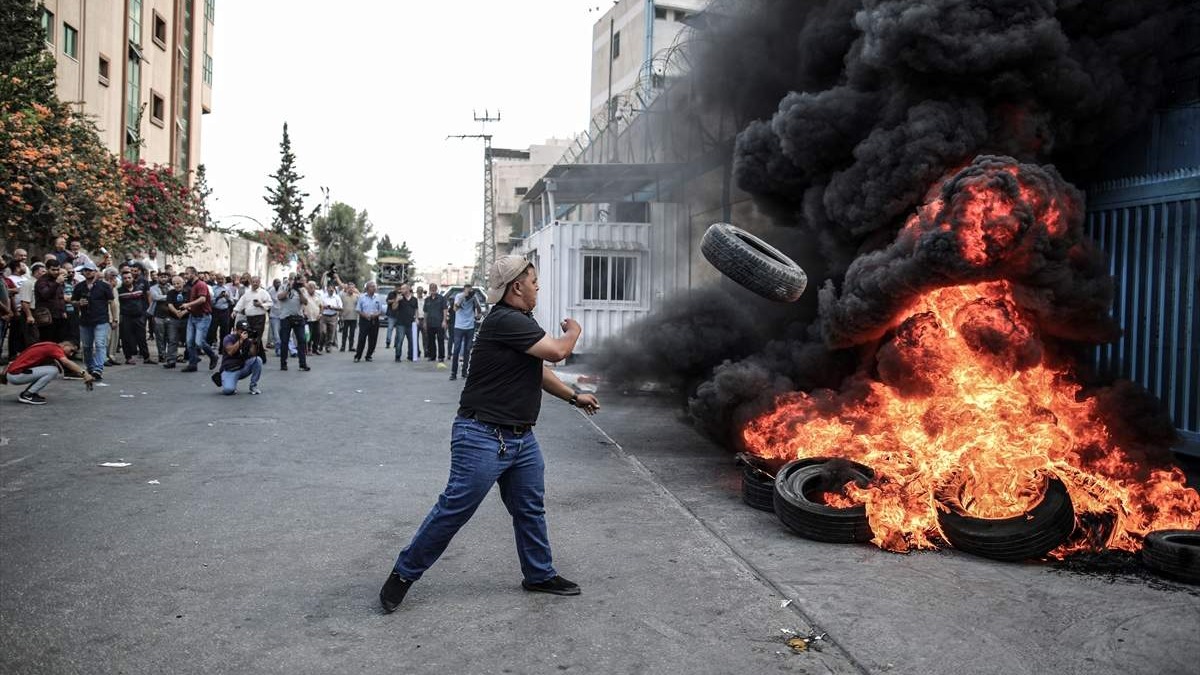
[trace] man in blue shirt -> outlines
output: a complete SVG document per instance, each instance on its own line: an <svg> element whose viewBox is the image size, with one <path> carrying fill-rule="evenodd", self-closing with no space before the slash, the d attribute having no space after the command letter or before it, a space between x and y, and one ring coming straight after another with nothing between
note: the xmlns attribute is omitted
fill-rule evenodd
<svg viewBox="0 0 1200 675"><path fill-rule="evenodd" d="M377 343L380 319L385 310L384 300L376 293L377 289L376 283L372 281L366 284L365 291L358 299L356 306L359 317L359 332L354 362L359 362L363 356L364 346L367 346L366 361L370 362Z"/></svg>
<svg viewBox="0 0 1200 675"><path fill-rule="evenodd" d="M456 380L460 355L462 359L462 368L463 378L468 376L470 353L472 346L476 322L482 312L482 308L479 303L472 284L466 283L462 292L453 299L454 325L451 347L452 353L452 359L450 380Z"/></svg>

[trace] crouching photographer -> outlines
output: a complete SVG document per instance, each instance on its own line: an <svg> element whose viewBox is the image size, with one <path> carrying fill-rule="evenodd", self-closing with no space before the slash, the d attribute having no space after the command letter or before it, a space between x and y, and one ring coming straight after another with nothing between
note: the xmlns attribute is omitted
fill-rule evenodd
<svg viewBox="0 0 1200 675"><path fill-rule="evenodd" d="M214 384L221 387L221 393L225 395L237 394L237 384L241 379L250 378L249 394L256 395L261 393L258 384L262 371L263 361L260 354L259 335L250 329L249 323L245 319L237 321L234 330L222 340L222 364L219 372L213 374Z"/></svg>

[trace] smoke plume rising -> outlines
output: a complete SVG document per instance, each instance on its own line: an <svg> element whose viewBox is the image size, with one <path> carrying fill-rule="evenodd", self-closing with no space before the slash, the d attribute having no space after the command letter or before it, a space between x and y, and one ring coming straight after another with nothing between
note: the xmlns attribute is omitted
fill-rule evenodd
<svg viewBox="0 0 1200 675"><path fill-rule="evenodd" d="M1188 46L1191 5L1187 0L759 0L735 2L715 1L706 28L695 38L693 76L701 104L733 115L746 124L736 140L733 158L735 180L792 240L771 242L783 248L818 248L828 268L817 321L800 313L748 332L743 319L727 318L731 330L679 366L675 348L646 339L638 348L643 377L703 380L695 389L688 408L698 424L724 442L738 443L731 431L767 407L779 392L836 386L856 371L888 368L886 350L874 355L903 302L922 289L981 277L1014 281L1021 309L1035 314L1046 339L1090 344L1111 340L1119 333L1107 315L1112 289L1094 248L1082 234L1083 199L1062 177L1082 182L1104 149L1146 119L1158 100L1169 63ZM953 219L954 198L982 180L1015 194L1011 242L990 242L1001 254L981 267L972 263L952 236L939 230L937 218ZM1030 230L1040 206L1021 196L1020 189L1067 195L1060 208L1065 237ZM690 313L705 301L678 304L669 317L649 319L638 335L655 335L660 325L714 324L712 315ZM941 200L945 213L916 211L921 204ZM998 355L1019 364L1030 355ZM972 338L986 344L991 336L981 330ZM1020 162L1019 172L1003 170Z"/></svg>

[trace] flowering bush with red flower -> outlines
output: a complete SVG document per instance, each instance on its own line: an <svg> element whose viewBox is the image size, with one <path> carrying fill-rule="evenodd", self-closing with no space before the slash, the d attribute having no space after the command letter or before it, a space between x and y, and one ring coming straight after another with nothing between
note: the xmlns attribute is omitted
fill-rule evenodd
<svg viewBox="0 0 1200 675"><path fill-rule="evenodd" d="M120 172L116 161L103 145L95 128L87 119L74 113L65 104L6 101L0 103L0 227L6 240L46 248L58 233L69 233L80 238L86 247L118 245L121 241L125 223L121 216L122 188Z"/></svg>
<svg viewBox="0 0 1200 675"><path fill-rule="evenodd" d="M155 248L164 253L175 255L184 254L193 242L202 224L201 205L185 179L177 175L171 167L162 165L149 165L142 161L134 162L122 161L120 167L124 188L124 202L125 225L122 248L131 251Z"/></svg>
<svg viewBox="0 0 1200 675"><path fill-rule="evenodd" d="M281 264L288 263L292 256L301 254L300 248L285 234L271 230L261 230L244 233L244 237L258 242L267 246L269 260L274 263Z"/></svg>

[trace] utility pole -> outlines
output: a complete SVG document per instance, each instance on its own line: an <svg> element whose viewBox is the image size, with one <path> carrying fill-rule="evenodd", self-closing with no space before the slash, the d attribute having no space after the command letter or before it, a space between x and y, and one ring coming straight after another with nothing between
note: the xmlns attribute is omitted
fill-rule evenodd
<svg viewBox="0 0 1200 675"><path fill-rule="evenodd" d="M451 135L446 138L464 139L475 138L482 139L484 143L484 226L483 235L477 255L474 276L476 285L481 286L486 283L486 275L495 259L495 238L494 229L496 220L492 152L492 135L485 132L488 122L499 122L502 118L499 110L494 118L487 109L482 117L473 112L474 121L481 123L481 134Z"/></svg>

